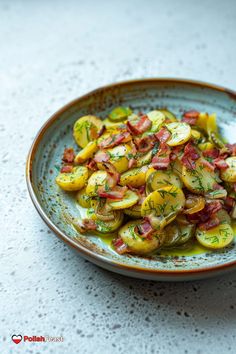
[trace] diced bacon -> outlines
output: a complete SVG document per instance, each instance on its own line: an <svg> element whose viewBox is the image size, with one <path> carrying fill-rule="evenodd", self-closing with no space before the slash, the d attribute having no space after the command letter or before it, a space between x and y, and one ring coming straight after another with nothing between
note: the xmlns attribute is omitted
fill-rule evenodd
<svg viewBox="0 0 236 354"><path fill-rule="evenodd" d="M200 157L195 147L190 142L185 146L184 151L184 153L181 159L182 163L188 168L190 169L194 169L196 167L195 163L195 159L196 160Z"/></svg>
<svg viewBox="0 0 236 354"><path fill-rule="evenodd" d="M85 229L90 230L96 230L97 226L96 225L95 220L91 219L83 219L82 221L82 225Z"/></svg>
<svg viewBox="0 0 236 354"><path fill-rule="evenodd" d="M118 238L113 241L113 245L117 253L122 254L126 253L127 251L128 253L128 248L127 246L120 237Z"/></svg>
<svg viewBox="0 0 236 354"><path fill-rule="evenodd" d="M111 187L118 183L120 179L120 175L116 169L114 165L109 162L104 162L103 165L108 173L109 177L110 177L108 181L109 186ZM112 181L113 179L113 183Z"/></svg>
<svg viewBox="0 0 236 354"><path fill-rule="evenodd" d="M99 191L98 189L98 195L101 197L111 199L121 199L123 198L125 194L128 189L126 186L122 187L118 186L115 186L112 190L108 191Z"/></svg>
<svg viewBox="0 0 236 354"><path fill-rule="evenodd" d="M167 169L170 163L170 158L171 150L169 146L165 143L161 143L159 147L159 151L158 152L153 158L151 164L152 167L158 170L160 170Z"/></svg>
<svg viewBox="0 0 236 354"><path fill-rule="evenodd" d="M215 148L211 149L210 149L203 151L203 156L205 157L214 158L212 159L218 158L219 154L219 150Z"/></svg>
<svg viewBox="0 0 236 354"><path fill-rule="evenodd" d="M227 211L229 213L231 212L236 202L234 198L232 197L227 196L224 200L224 207Z"/></svg>
<svg viewBox="0 0 236 354"><path fill-rule="evenodd" d="M152 234L154 231L154 230L149 222L150 221L145 221L143 222L139 225L137 225L137 229L138 233L143 237L141 238L150 238Z"/></svg>
<svg viewBox="0 0 236 354"><path fill-rule="evenodd" d="M154 147L155 143L157 143L156 139L154 134L146 136L145 137L139 138L138 137L134 139L134 142L136 146L138 151L144 153L149 151Z"/></svg>
<svg viewBox="0 0 236 354"><path fill-rule="evenodd" d="M97 170L97 166L96 162L92 159L89 159L87 165L86 163L86 167L92 171L96 171Z"/></svg>
<svg viewBox="0 0 236 354"><path fill-rule="evenodd" d="M102 127L98 132L98 138L105 132L106 128L106 127L104 124Z"/></svg>
<svg viewBox="0 0 236 354"><path fill-rule="evenodd" d="M73 163L74 161L75 156L74 149L72 148L65 148L62 159L63 162L68 163Z"/></svg>
<svg viewBox="0 0 236 354"><path fill-rule="evenodd" d="M109 156L107 152L103 150L101 150L97 152L94 157L94 161L97 162L107 162L109 160Z"/></svg>
<svg viewBox="0 0 236 354"><path fill-rule="evenodd" d="M236 191L236 183L233 183L233 189L235 193Z"/></svg>
<svg viewBox="0 0 236 354"><path fill-rule="evenodd" d="M62 173L71 173L73 169L73 166L71 165L65 165L64 167L63 165L60 171Z"/></svg>
<svg viewBox="0 0 236 354"><path fill-rule="evenodd" d="M148 115L142 115L137 123L133 124L132 121L127 120L127 127L131 134L136 135L142 134L143 133L151 127L152 123L147 116Z"/></svg>
<svg viewBox="0 0 236 354"><path fill-rule="evenodd" d="M195 223L204 223L214 214L218 211L222 209L223 205L221 201L217 200L213 200L215 201L208 202L202 210L196 213L189 215L187 215L187 218L190 222Z"/></svg>
<svg viewBox="0 0 236 354"><path fill-rule="evenodd" d="M201 163L210 171L214 171L215 167L213 164L206 160L207 159L202 158Z"/></svg>
<svg viewBox="0 0 236 354"><path fill-rule="evenodd" d="M129 158L128 167L129 169L135 167L137 164L137 162L135 158L131 158L130 160Z"/></svg>
<svg viewBox="0 0 236 354"><path fill-rule="evenodd" d="M236 156L236 143L232 144L226 144L226 146L228 149L231 156Z"/></svg>
<svg viewBox="0 0 236 354"><path fill-rule="evenodd" d="M170 132L164 127L162 127L159 132L155 134L155 136L161 143L165 142L163 143L167 142L167 141L171 136Z"/></svg>
<svg viewBox="0 0 236 354"><path fill-rule="evenodd" d="M198 111L192 110L191 111L185 112L183 115L182 121L188 123L190 125L195 125L196 123L200 113Z"/></svg>
<svg viewBox="0 0 236 354"><path fill-rule="evenodd" d="M224 188L224 187L217 183L216 182L213 186L213 190L223 190Z"/></svg>
<svg viewBox="0 0 236 354"><path fill-rule="evenodd" d="M183 114L182 122L188 123L190 125L195 125L199 116L200 113L197 111L188 111Z"/></svg>
<svg viewBox="0 0 236 354"><path fill-rule="evenodd" d="M229 167L225 160L221 158L216 158L216 160L215 158L213 162L215 166L215 167L221 170L224 170L228 168Z"/></svg>
<svg viewBox="0 0 236 354"><path fill-rule="evenodd" d="M129 132L124 132L117 134L113 134L107 138L101 141L98 145L101 148L111 148L115 146L120 144L122 142L127 142L131 140L131 136Z"/></svg>
<svg viewBox="0 0 236 354"><path fill-rule="evenodd" d="M217 226L220 224L220 221L218 217L214 215L215 216L213 216L207 221L203 223L201 223L198 225L199 229L204 230L208 230Z"/></svg>

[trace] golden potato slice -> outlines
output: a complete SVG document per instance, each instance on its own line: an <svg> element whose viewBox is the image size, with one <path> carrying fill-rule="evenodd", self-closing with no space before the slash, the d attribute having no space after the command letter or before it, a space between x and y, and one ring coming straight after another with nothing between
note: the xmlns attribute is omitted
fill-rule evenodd
<svg viewBox="0 0 236 354"><path fill-rule="evenodd" d="M124 145L119 145L112 148L106 150L107 154L110 156L109 161L116 169L119 173L120 173L124 172L128 170L128 162L129 162L128 158L128 154L131 150L131 149L130 145L126 144L122 144ZM105 168L102 163L97 163L98 168L102 170L105 169Z"/></svg>
<svg viewBox="0 0 236 354"><path fill-rule="evenodd" d="M105 171L96 171L89 177L88 182L86 189L86 194L91 197L99 195L98 194L98 188L101 187L105 187L106 184L108 179L108 173Z"/></svg>
<svg viewBox="0 0 236 354"><path fill-rule="evenodd" d="M166 171L160 170L155 170L154 172L149 174L148 178L146 179L147 187L147 191L150 193L164 186L171 185L178 186L176 187L182 188L183 184L179 177L171 170L164 170Z"/></svg>
<svg viewBox="0 0 236 354"><path fill-rule="evenodd" d="M166 124L167 129L169 130L171 134L171 138L167 141L167 144L170 146L175 146L183 144L189 140L191 136L191 130L190 126L186 123L180 122L174 122L172 123Z"/></svg>
<svg viewBox="0 0 236 354"><path fill-rule="evenodd" d="M146 183L145 182L146 173L148 169L148 166L142 166L144 167L137 168L133 168L121 174L119 184L123 186L127 185L131 185L132 187L136 187L136 188L141 186Z"/></svg>
<svg viewBox="0 0 236 354"><path fill-rule="evenodd" d="M74 161L79 164L81 164L85 162L87 160L93 156L93 155L97 150L97 142L96 140L88 143L86 147L85 147L80 151L79 152L76 156Z"/></svg>
<svg viewBox="0 0 236 354"><path fill-rule="evenodd" d="M147 113L147 115L149 119L152 123L152 127L151 127L150 131L153 132L153 133L158 131L165 120L165 116L162 112L157 110L154 110Z"/></svg>
<svg viewBox="0 0 236 354"><path fill-rule="evenodd" d="M56 178L56 182L63 190L68 191L76 191L82 189L85 185L87 181L88 177L88 170L86 167L82 166L77 166L73 168L72 172L68 173L59 173L59 174Z"/></svg>
<svg viewBox="0 0 236 354"><path fill-rule="evenodd" d="M81 207L86 208L90 208L91 204L91 199L86 193L86 187L83 188L79 191L78 192L76 196L77 201Z"/></svg>
<svg viewBox="0 0 236 354"><path fill-rule="evenodd" d="M163 187L155 191L148 195L144 201L143 201L141 209L141 213L143 217L148 216L150 217L150 222L155 229L161 229L171 222L176 216L183 208L185 203L185 197L183 192L179 187L173 186L169 186Z"/></svg>
<svg viewBox="0 0 236 354"><path fill-rule="evenodd" d="M136 220L138 221L133 221L129 222L120 228L118 235L128 247L129 251L130 252L135 254L144 255L154 251L155 250L160 247L162 243L165 236L164 232L155 232L150 240L149 238L144 238L137 232L136 227L142 223L144 221L140 220Z"/></svg>
<svg viewBox="0 0 236 354"><path fill-rule="evenodd" d="M221 179L227 182L231 182L235 183L236 181L236 156L232 156L234 157L229 157L225 160L229 167L221 172Z"/></svg>
<svg viewBox="0 0 236 354"><path fill-rule="evenodd" d="M209 230L201 230L197 227L196 233L196 237L199 243L205 247L212 249L219 249L223 248L227 246L232 242L234 238L234 234L233 230L230 225L226 223L223 223Z"/></svg>
<svg viewBox="0 0 236 354"><path fill-rule="evenodd" d="M182 179L185 186L191 191L199 194L203 194L207 192L209 192L213 190L215 185L218 181L217 176L214 171L210 171L202 162L202 158L199 158L196 162L196 168L194 169L188 169L187 167L183 165L182 172Z"/></svg>
<svg viewBox="0 0 236 354"><path fill-rule="evenodd" d="M137 203L139 199L138 195L134 192L130 190L128 190L125 194L123 199L119 200L108 200L107 202L111 208L115 210L119 209L123 209L128 208L132 206Z"/></svg>
<svg viewBox="0 0 236 354"><path fill-rule="evenodd" d="M80 118L75 122L73 130L74 139L79 146L83 148L86 147L89 142L94 140L98 138L98 133L101 129L103 125L102 120L96 117L97 116L88 115Z"/></svg>

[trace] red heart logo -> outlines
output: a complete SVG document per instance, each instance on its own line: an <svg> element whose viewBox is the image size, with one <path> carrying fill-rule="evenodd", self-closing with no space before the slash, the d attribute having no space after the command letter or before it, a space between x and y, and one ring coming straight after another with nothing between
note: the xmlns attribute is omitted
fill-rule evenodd
<svg viewBox="0 0 236 354"><path fill-rule="evenodd" d="M13 342L16 344L19 344L22 340L22 336L20 335L12 335L12 337L11 337Z"/></svg>

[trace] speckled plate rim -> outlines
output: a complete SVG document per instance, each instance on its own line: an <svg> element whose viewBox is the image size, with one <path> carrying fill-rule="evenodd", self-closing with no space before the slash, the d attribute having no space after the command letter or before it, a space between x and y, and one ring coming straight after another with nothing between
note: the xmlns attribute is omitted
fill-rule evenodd
<svg viewBox="0 0 236 354"><path fill-rule="evenodd" d="M236 100L236 92L227 88L213 84L189 79L171 78L147 78L143 79L128 80L103 86L75 99L71 101L56 112L46 121L37 134L33 142L29 151L26 163L26 178L27 186L30 196L35 207L41 217L50 229L61 239L70 246L74 248L86 259L102 267L119 273L123 273L122 270L128 272L125 274L131 276L138 277L143 273L147 278L152 278L156 275L164 278L173 277L189 278L190 274L193 280L195 274L197 279L211 275L216 275L222 272L219 271L229 271L236 268L236 260L228 263L195 269L173 270L165 270L149 269L134 265L130 265L106 258L105 256L98 254L78 243L63 232L51 221L42 207L34 191L32 176L32 168L35 154L43 136L47 130L59 117L63 113L76 103L82 101L99 92L128 85L127 86L145 83L156 84L154 83L165 84L186 84L194 87L207 88L220 92L226 93L232 98Z"/></svg>

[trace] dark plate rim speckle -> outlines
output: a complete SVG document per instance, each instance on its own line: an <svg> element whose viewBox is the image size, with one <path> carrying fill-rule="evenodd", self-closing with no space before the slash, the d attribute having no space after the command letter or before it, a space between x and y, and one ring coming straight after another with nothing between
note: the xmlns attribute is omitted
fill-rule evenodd
<svg viewBox="0 0 236 354"><path fill-rule="evenodd" d="M137 265L128 265L115 260L109 259L102 255L98 254L78 243L63 232L50 220L40 203L36 195L32 178L32 167L34 163L34 157L41 140L44 134L47 130L54 122L63 113L76 103L78 103L83 100L100 92L115 88L145 83L156 84L154 83L169 84L186 84L194 87L206 88L225 93L235 100L236 100L236 92L226 88L217 85L189 79L171 78L147 78L143 79L129 80L111 84L101 87L73 100L65 105L50 117L44 124L37 134L31 146L26 163L26 178L27 186L30 196L35 207L41 217L52 231L61 239L66 243L74 248L85 258L103 267L108 267L115 271L127 271L127 276L129 272L134 272L138 274L151 275L163 276L167 277L176 276L184 277L188 278L190 274L193 275L198 275L201 273L207 274L216 272L217 273L221 270L233 270L236 266L236 260L223 264L195 269L173 270L161 270L144 268Z"/></svg>

